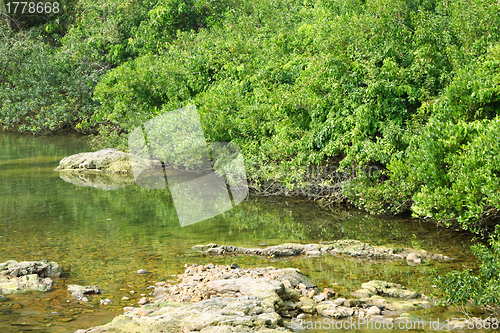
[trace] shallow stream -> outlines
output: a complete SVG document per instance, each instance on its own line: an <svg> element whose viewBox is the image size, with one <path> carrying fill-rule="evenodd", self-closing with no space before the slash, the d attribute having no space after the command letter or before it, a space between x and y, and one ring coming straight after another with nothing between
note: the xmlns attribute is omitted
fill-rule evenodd
<svg viewBox="0 0 500 333"><path fill-rule="evenodd" d="M58 262L63 270L63 277L54 280L54 289L46 293L36 292L8 296L8 300L0 303L0 332L69 332L109 322L115 316L122 313L125 306L136 306L142 295L152 291L146 288L158 281L173 279L172 275L182 273L186 263L238 264L243 267L262 266L297 267L321 287L332 287L337 293L346 298L364 282L375 279L397 282L424 294L436 293L429 271L435 267L444 271L469 267L474 268L476 263L468 248L472 237L466 234L438 228L431 224L409 219L375 217L347 206L340 206L326 210L305 199L281 197L249 197L239 205L221 215L197 224L181 228L168 190L149 190L133 185L113 190L79 186L63 181L54 169L62 158L77 153L90 150L85 138L77 136L36 137L0 132L0 262L49 259ZM444 254L457 259L446 263L428 262L411 267L406 262L370 263L335 257L323 257L274 262L254 257L207 257L190 249L195 244L214 243L253 247L291 242L309 243L337 239L355 239L378 245L393 245L415 247ZM89 297L89 303L82 304L72 299L66 291L67 284L98 285L103 294ZM435 307L432 313L424 313L425 317L436 319L460 315L449 310ZM101 306L99 300L109 298L113 303L107 306ZM151 273L145 275L137 275L137 269L145 269Z"/></svg>

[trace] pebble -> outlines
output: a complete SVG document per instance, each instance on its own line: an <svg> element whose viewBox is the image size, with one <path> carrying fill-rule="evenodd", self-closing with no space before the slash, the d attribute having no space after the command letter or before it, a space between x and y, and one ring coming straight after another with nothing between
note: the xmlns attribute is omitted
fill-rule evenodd
<svg viewBox="0 0 500 333"><path fill-rule="evenodd" d="M137 272L137 274L148 274L149 272L148 271L143 269L139 269Z"/></svg>
<svg viewBox="0 0 500 333"><path fill-rule="evenodd" d="M112 301L108 299L102 299L104 300L100 300L100 304L103 305L108 305L112 303Z"/></svg>
<svg viewBox="0 0 500 333"><path fill-rule="evenodd" d="M380 310L377 306L372 306L366 311L366 315L369 316L380 315L381 311Z"/></svg>
<svg viewBox="0 0 500 333"><path fill-rule="evenodd" d="M129 300L130 298L124 296L123 298L122 296L122 300Z"/></svg>
<svg viewBox="0 0 500 333"><path fill-rule="evenodd" d="M148 303L149 302L147 298L148 297L142 297L138 302L139 305L144 305Z"/></svg>
<svg viewBox="0 0 500 333"><path fill-rule="evenodd" d="M236 263L232 263L230 267L232 268L230 269L233 269L242 268Z"/></svg>
<svg viewBox="0 0 500 333"><path fill-rule="evenodd" d="M330 298L335 296L335 292L332 289L328 288L324 288L323 293L325 297L326 298Z"/></svg>
<svg viewBox="0 0 500 333"><path fill-rule="evenodd" d="M317 296L313 296L313 300L318 303L325 300L325 297L322 295L315 295Z"/></svg>
<svg viewBox="0 0 500 333"><path fill-rule="evenodd" d="M346 300L345 298L338 298L332 302L337 305L342 305Z"/></svg>
<svg viewBox="0 0 500 333"><path fill-rule="evenodd" d="M306 315L302 313L303 314L299 314L297 317L297 319L305 319L306 317Z"/></svg>
<svg viewBox="0 0 500 333"><path fill-rule="evenodd" d="M307 288L305 284L301 283L299 283L298 286L299 289L306 289Z"/></svg>
<svg viewBox="0 0 500 333"><path fill-rule="evenodd" d="M125 312L123 313L126 313L134 310L134 307L124 307L123 311Z"/></svg>
<svg viewBox="0 0 500 333"><path fill-rule="evenodd" d="M71 317L67 317L59 319L60 322L69 322L75 320L75 318Z"/></svg>

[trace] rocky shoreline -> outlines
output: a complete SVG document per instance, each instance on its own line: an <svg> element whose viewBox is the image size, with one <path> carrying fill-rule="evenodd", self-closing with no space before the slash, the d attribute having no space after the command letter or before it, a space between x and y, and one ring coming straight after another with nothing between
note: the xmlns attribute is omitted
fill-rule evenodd
<svg viewBox="0 0 500 333"><path fill-rule="evenodd" d="M148 297L144 294L137 307L124 307L124 314L116 316L109 324L77 330L76 333L95 333L114 332L133 333L137 332L202 333L265 333L294 332L319 322L335 327L344 327L345 323L357 325L371 323L375 325L396 325L400 323L419 323L425 327L432 325L434 330L459 329L464 323L478 325L492 323L492 318L473 318L465 322L426 322L411 312L435 306L427 297L400 284L377 280L373 280L362 283L359 289L351 294L339 296L332 288L321 289L298 269L269 267L243 268L234 262L232 265L186 265L184 273L176 275L177 281L170 280L157 282L148 288L152 290ZM18 262L11 260L0 264L0 288L2 294L23 292L28 290L49 291L52 287L51 277L59 277L62 272L58 264L47 260ZM264 249L260 254L281 253L286 249L295 249L295 254L303 255L302 251L311 249L311 245L321 245L330 250L344 248L343 254L363 256L359 251L361 247L366 250L381 249L360 242L348 240L305 245L295 244L285 244ZM89 286L67 285L67 292L75 299L83 303L88 301L85 296L89 294L100 294L100 289L93 285ZM213 244L194 246L198 250L221 249ZM424 258L443 259L441 255L429 254ZM400 250L396 251L404 259L415 253L414 249L405 257ZM112 302L106 299L100 301L101 307ZM392 253L384 247L384 255ZM0 301L6 300L6 296L0 295ZM137 273L142 274L147 271L140 269ZM394 259L391 255L384 258Z"/></svg>
<svg viewBox="0 0 500 333"><path fill-rule="evenodd" d="M77 333L124 332L200 332L204 333L217 332L253 332L268 333L293 331L293 321L301 321L315 316L340 320L352 317L370 320L380 320L385 315L398 315L405 311L425 308L433 305L426 297L397 284L380 281L371 281L364 284L355 294L361 298L345 299L337 296L333 290L326 288L322 291L298 270L293 268L279 269L272 267L243 269L236 265L194 265L187 267L184 273L179 275L177 285L158 281L147 304L138 308L128 307L124 309L124 314L116 317L110 324L77 331Z"/></svg>

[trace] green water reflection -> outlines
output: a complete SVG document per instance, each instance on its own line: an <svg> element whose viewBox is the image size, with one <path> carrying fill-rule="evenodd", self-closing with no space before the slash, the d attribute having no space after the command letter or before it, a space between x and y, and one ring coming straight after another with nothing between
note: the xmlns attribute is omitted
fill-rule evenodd
<svg viewBox="0 0 500 333"><path fill-rule="evenodd" d="M48 259L56 261L63 267L64 275L55 281L54 289L46 293L35 293L9 296L9 301L0 303L0 332L18 332L29 330L48 332L68 332L108 322L126 306L136 305L142 294L152 291L146 288L157 281L172 279L171 275L181 273L185 263L216 264L237 262L243 267L257 266L298 267L321 287L331 286L341 295L347 296L364 282L374 279L382 279L403 284L427 294L434 291L429 274L430 267L439 267L444 270L474 265L467 247L470 237L453 231L438 229L432 225L414 221L374 217L344 205L327 211L304 199L250 197L233 209L219 216L200 223L181 228L168 190L149 190L133 185L112 191L73 185L62 180L58 172L52 171L63 157L76 153L90 150L84 138L76 136L52 137L36 137L0 132L0 262L12 259L20 261ZM394 244L420 247L459 259L450 263L427 263L413 267L401 262L368 264L364 262L331 257L311 258L292 261L271 262L261 258L251 257L224 258L204 256L191 250L192 245L211 242L256 247L261 244L274 245L285 242L313 242L349 238L377 244ZM96 284L103 290L103 295L91 296L89 304L79 304L66 294L66 284ZM99 299L110 298L113 304L105 307L99 304ZM142 277L135 272L142 267L151 273Z"/></svg>

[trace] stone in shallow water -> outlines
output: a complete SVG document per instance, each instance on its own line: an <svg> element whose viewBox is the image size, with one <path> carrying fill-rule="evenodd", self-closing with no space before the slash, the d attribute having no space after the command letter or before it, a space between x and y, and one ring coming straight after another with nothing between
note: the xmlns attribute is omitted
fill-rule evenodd
<svg viewBox="0 0 500 333"><path fill-rule="evenodd" d="M71 295L74 299L85 302L88 302L88 299L83 295L86 294L98 294L100 293L100 289L96 286L94 285L88 286L72 285L68 285L67 290Z"/></svg>
<svg viewBox="0 0 500 333"><path fill-rule="evenodd" d="M102 299L104 300L100 300L100 304L103 305L108 305L112 303L112 301L108 299Z"/></svg>
<svg viewBox="0 0 500 333"><path fill-rule="evenodd" d="M327 242L321 242L317 244L305 244L287 243L265 248L247 248L228 245L209 244L205 245L196 245L192 247L193 250L200 251L207 255L231 255L235 254L242 255L252 255L277 259L292 256L314 256L326 254L335 255L340 255L369 260L398 260L407 258L407 255L411 253L419 256L416 261L412 260L407 262L416 263L421 259L448 260L452 258L439 254L435 254L422 250L408 248L398 249L382 246L375 246L355 240L346 239Z"/></svg>
<svg viewBox="0 0 500 333"><path fill-rule="evenodd" d="M39 261L28 261L18 262L14 260L10 260L0 264L0 293L5 294L21 293L27 290L31 290L46 291L52 289L52 280L48 277L59 277L61 273L61 269L57 263L45 260Z"/></svg>
<svg viewBox="0 0 500 333"><path fill-rule="evenodd" d="M397 298L405 298L414 299L419 297L419 294L417 292L411 291L399 284L386 282L386 281L373 280L366 283L363 283L360 290L356 291L353 295L359 297L370 297L375 295L392 297Z"/></svg>
<svg viewBox="0 0 500 333"><path fill-rule="evenodd" d="M42 278L51 277L59 277L61 274L61 269L59 265L55 262L49 262L48 260L36 261L26 261L18 262L14 260L10 260L0 264L0 271L3 276L7 275L11 277L16 277L28 275L35 274Z"/></svg>
<svg viewBox="0 0 500 333"><path fill-rule="evenodd" d="M100 289L95 285L86 286L74 285L68 285L67 290L68 292L72 293L76 292L80 292L83 294L98 294L100 293Z"/></svg>
<svg viewBox="0 0 500 333"><path fill-rule="evenodd" d="M9 294L22 293L28 290L47 291L52 288L52 280L49 278L41 278L35 274L24 275L24 276L8 278L7 276L0 276L0 292L3 294Z"/></svg>
<svg viewBox="0 0 500 333"><path fill-rule="evenodd" d="M131 173L132 171L130 161L130 155L112 148L108 148L93 152L81 153L69 156L61 160L56 170L90 170L106 172L127 173Z"/></svg>
<svg viewBox="0 0 500 333"><path fill-rule="evenodd" d="M380 315L381 313L380 309L376 306L371 306L373 307L368 308L366 312L366 315L369 316Z"/></svg>
<svg viewBox="0 0 500 333"><path fill-rule="evenodd" d="M147 270L143 269L139 269L137 272L137 274L141 274L140 275L144 274L148 274L149 272Z"/></svg>

